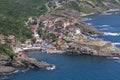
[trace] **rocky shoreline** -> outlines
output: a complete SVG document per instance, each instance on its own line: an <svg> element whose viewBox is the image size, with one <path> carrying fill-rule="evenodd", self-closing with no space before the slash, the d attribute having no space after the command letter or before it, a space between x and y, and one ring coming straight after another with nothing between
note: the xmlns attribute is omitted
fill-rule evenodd
<svg viewBox="0 0 120 80"><path fill-rule="evenodd" d="M21 69L22 68L29 68L42 69L46 69L48 67L52 67L53 65L47 63L42 61L37 61L36 59L32 58L28 58L27 56L25 57L15 57L12 61L9 57L2 55L0 55L0 76L3 75L7 75L13 73L17 70Z"/></svg>
<svg viewBox="0 0 120 80"><path fill-rule="evenodd" d="M61 50L44 50L45 52L53 54L54 53L64 54L69 53L69 54L86 55L98 56L113 57L120 57L120 49L116 48L117 47L112 46L111 42L104 41L100 39L95 39L91 37L88 36L93 35L102 35L102 32L99 31L93 27L86 24L82 22L81 18L79 17L80 15L79 13L73 10L69 10L65 9L67 10L57 10L54 12L52 12L48 15L50 16L46 15L45 16L43 19L48 19L52 20L53 18L57 19L60 18L64 23L64 17L66 21L67 19L72 20L74 18L75 18L69 26L78 26L81 30L81 34L74 34L74 32L71 34L68 33L68 35L61 38L61 39L65 41L62 42L67 42L63 45L69 45L69 48L68 48ZM15 71L20 69L21 68L29 68L42 69L46 69L51 67L54 66L45 62L35 60L37 59L27 57L26 55L23 57L18 56L13 58L14 59L9 58L8 56L0 55L0 75L7 75L14 72Z"/></svg>
<svg viewBox="0 0 120 80"><path fill-rule="evenodd" d="M98 13L93 12L93 13L88 14L84 14L84 13L79 16L83 17L90 16L93 15L98 14L102 13L100 14L104 13L108 13L111 12L120 11L120 9L112 9Z"/></svg>

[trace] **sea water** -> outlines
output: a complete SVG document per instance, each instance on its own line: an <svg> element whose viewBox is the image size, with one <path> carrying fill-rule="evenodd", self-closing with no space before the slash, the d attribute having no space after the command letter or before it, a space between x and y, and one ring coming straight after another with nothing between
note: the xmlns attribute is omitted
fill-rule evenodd
<svg viewBox="0 0 120 80"><path fill-rule="evenodd" d="M62 54L64 55L54 54L47 54L43 52L37 51L33 51L35 52L27 52L28 56L33 57L39 60L45 61L47 62L55 65L55 69L51 70L43 70L27 69L21 70L17 73L12 74L12 75L1 77L0 80L120 80L120 62L119 58L108 58L102 57L88 56L68 55ZM109 14L100 14L84 17L83 18L84 22L88 24L88 25L92 25L104 33L104 35L102 36L97 36L97 38L99 38L103 39L107 41L111 41L113 45L118 47L119 49L120 47L120 12L112 12Z"/></svg>
<svg viewBox="0 0 120 80"><path fill-rule="evenodd" d="M111 41L113 45L119 47L120 49L120 12L118 11L115 12L110 12L106 14L100 14L84 17L83 16L83 21L89 25L95 26L98 30L102 31L104 34L105 35L101 36L97 37L107 41Z"/></svg>

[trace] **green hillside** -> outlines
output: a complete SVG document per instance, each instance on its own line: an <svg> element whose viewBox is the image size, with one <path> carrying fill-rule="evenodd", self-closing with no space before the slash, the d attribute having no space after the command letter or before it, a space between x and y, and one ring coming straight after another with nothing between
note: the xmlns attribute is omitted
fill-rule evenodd
<svg viewBox="0 0 120 80"><path fill-rule="evenodd" d="M66 7L69 8L74 9L80 12L86 13L87 14L93 12L100 12L105 11L111 9L120 8L119 5L120 7L120 0L69 0L63 1L65 0L60 0L60 1L66 9Z"/></svg>
<svg viewBox="0 0 120 80"><path fill-rule="evenodd" d="M39 15L45 14L48 10L46 6L45 7L45 3L52 1L58 1L60 3L61 7L66 8L74 9L80 12L87 13L87 14L92 12L96 10L97 12L102 11L109 10L111 6L114 8L118 7L119 5L120 7L120 0L0 0L0 34L7 36L10 35L14 35L19 41L24 42L26 38L27 39L32 38L32 32L24 26L24 23L27 18L31 16L36 17L41 16ZM0 54L4 53L9 54L7 53L5 48L9 48L7 49L11 50L9 46L10 45L4 44L6 45L1 45L0 43ZM110 6L106 6L104 3L110 4ZM48 4L51 6L53 5ZM52 8L54 8L53 6ZM9 52L11 52L10 50Z"/></svg>
<svg viewBox="0 0 120 80"><path fill-rule="evenodd" d="M30 38L31 33L29 29L28 31L28 29L24 27L24 22L28 17L33 16L40 16L40 15L45 13L47 10L44 4L45 4L47 0L0 0L0 34L7 35L5 36L10 35L14 35L18 38L20 39L23 38Z"/></svg>
<svg viewBox="0 0 120 80"><path fill-rule="evenodd" d="M0 34L5 35L3 36L14 35L19 41L24 42L26 38L27 39L32 38L32 32L29 30L24 26L24 22L28 17L33 16L38 16L45 13L47 10L44 4L45 4L47 0L0 0ZM13 53L11 49L9 44L8 43L6 44L0 44L0 54L6 54L10 56L10 55L14 55L11 53Z"/></svg>

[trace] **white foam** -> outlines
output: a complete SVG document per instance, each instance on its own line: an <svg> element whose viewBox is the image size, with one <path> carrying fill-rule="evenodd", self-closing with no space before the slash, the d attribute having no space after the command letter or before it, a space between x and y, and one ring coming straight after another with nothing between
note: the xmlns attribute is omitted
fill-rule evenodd
<svg viewBox="0 0 120 80"><path fill-rule="evenodd" d="M119 12L115 12L115 14L119 14Z"/></svg>
<svg viewBox="0 0 120 80"><path fill-rule="evenodd" d="M52 67L48 67L45 69L49 70L52 70L56 69L56 66L54 65Z"/></svg>
<svg viewBox="0 0 120 80"><path fill-rule="evenodd" d="M110 30L107 28L101 28L103 29L99 29L102 30Z"/></svg>
<svg viewBox="0 0 120 80"><path fill-rule="evenodd" d="M104 32L104 35L109 36L120 36L120 33L114 33L108 32Z"/></svg>
<svg viewBox="0 0 120 80"><path fill-rule="evenodd" d="M119 60L120 60L120 57L107 57L107 59Z"/></svg>
<svg viewBox="0 0 120 80"><path fill-rule="evenodd" d="M114 62L116 62L120 63L120 59L119 59Z"/></svg>
<svg viewBox="0 0 120 80"><path fill-rule="evenodd" d="M87 25L92 25L92 23L87 23Z"/></svg>
<svg viewBox="0 0 120 80"><path fill-rule="evenodd" d="M112 43L112 45L117 46L115 45L120 45L120 43Z"/></svg>
<svg viewBox="0 0 120 80"><path fill-rule="evenodd" d="M92 18L83 18L83 21L87 21L94 20Z"/></svg>
<svg viewBox="0 0 120 80"><path fill-rule="evenodd" d="M9 77L5 76L1 78L0 79L1 80L2 80L9 79L7 78Z"/></svg>
<svg viewBox="0 0 120 80"><path fill-rule="evenodd" d="M20 71L24 73L29 70L29 68L25 69Z"/></svg>
<svg viewBox="0 0 120 80"><path fill-rule="evenodd" d="M110 30L115 28L112 27L104 27L99 30Z"/></svg>
<svg viewBox="0 0 120 80"><path fill-rule="evenodd" d="M102 26L98 26L101 27L110 27L110 25L100 25Z"/></svg>
<svg viewBox="0 0 120 80"><path fill-rule="evenodd" d="M114 13L103 12L105 13L99 14L102 15L112 15Z"/></svg>
<svg viewBox="0 0 120 80"><path fill-rule="evenodd" d="M18 73L20 71L18 70L17 70L12 73Z"/></svg>

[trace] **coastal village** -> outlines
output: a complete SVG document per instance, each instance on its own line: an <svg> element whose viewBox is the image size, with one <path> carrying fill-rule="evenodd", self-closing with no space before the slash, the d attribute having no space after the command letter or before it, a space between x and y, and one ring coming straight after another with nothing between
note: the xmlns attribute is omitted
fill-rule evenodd
<svg viewBox="0 0 120 80"><path fill-rule="evenodd" d="M54 0L43 4L45 5L41 8L40 9L37 5L37 9L38 13L42 14L41 16L37 17L29 15L29 17L26 15L28 15L29 11L33 11L34 12L34 7L32 10L28 10L28 8L29 7L26 7L27 13L24 17L28 17L23 20L24 24L21 23L19 27L19 24L19 19L18 21L18 22L14 19L12 24L16 22L17 22L18 25L14 25L11 25L8 29L10 28L10 31L14 31L18 32L17 29L21 27L21 28L25 27L25 30L24 28L22 32L21 29L20 29L18 34L19 35L23 37L25 34L25 41L20 41L19 36L17 36L13 33L12 35L11 33L3 34L4 32L0 35L0 44L1 49L0 62L0 75L4 75L13 73L17 70L24 68L46 69L50 70L51 69L55 69L55 65L42 61L40 61L34 58L30 58L25 54L27 50L28 51L39 50L49 54L54 54L52 53L61 54L66 54L85 55L102 56L119 57L120 55L120 49L112 45L111 42L102 40L103 39L94 38L91 36L95 35L99 36L104 34L92 26L88 25L82 21L82 17L80 16L85 16L91 14L103 12L108 10L108 9L112 9L113 10L120 7L116 5L116 6L108 2L103 2L102 1L103 5L93 4L92 1L82 0L69 0L67 3L67 0L63 0L63 4L62 1L60 5L59 1L60 2L59 0ZM1 31L11 24L11 21L5 22L3 18L3 21L0 21L4 23L2 26ZM49 12L43 13L39 13L46 7L48 11ZM28 31L26 30L30 31L30 34L24 33L23 32ZM12 26L14 26L15 30L11 30ZM21 9L16 9L22 13ZM7 16L1 16L6 19ZM14 4L17 2L18 6L19 1L16 1ZM32 2L30 5L31 8L31 4L35 5ZM17 15L20 12L16 12ZM32 34L32 36L28 37L28 36ZM22 16L24 16L23 15L19 18L20 20ZM6 23L10 23L6 25L5 26ZM11 8L13 10L14 8L15 7ZM23 7L23 3L21 3L22 5ZM6 9L6 8L4 10L8 11ZM39 12L38 10L42 10ZM11 18L11 16L7 18ZM19 34L20 33L22 33L22 35ZM115 1L119 2L118 0ZM67 8L70 7L71 5L71 8ZM12 14L12 15L16 16L13 14ZM35 7L36 9L36 4ZM90 12L88 11L91 10Z"/></svg>
<svg viewBox="0 0 120 80"><path fill-rule="evenodd" d="M25 26L33 32L33 36L34 38L33 40L29 39L26 40L24 44L17 41L14 35L9 35L8 38L11 42L11 47L12 47L14 52L16 53L20 53L17 55L22 56L24 56L24 51L39 50L44 51L48 53L67 53L67 52L71 53L95 55L105 56L109 55L113 55L111 53L112 51L114 56L114 52L118 51L118 49L116 47L112 46L110 42L101 40L102 39L98 39L90 37L90 35L99 35L103 34L101 33L95 29L90 27L85 24L80 21L82 21L79 14L77 12L69 10L61 10L59 11L53 12L53 13L41 16L38 18L33 18L32 16L28 18L29 19L25 21ZM3 44L6 42L3 40L1 40L1 43ZM118 55L120 54L115 54ZM55 13L57 14L54 14ZM79 24L80 23L82 24Z"/></svg>

